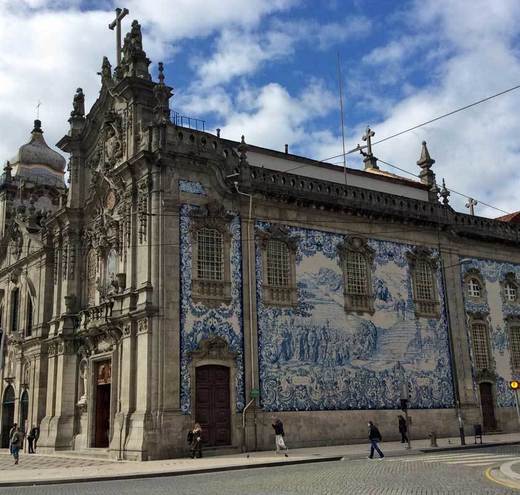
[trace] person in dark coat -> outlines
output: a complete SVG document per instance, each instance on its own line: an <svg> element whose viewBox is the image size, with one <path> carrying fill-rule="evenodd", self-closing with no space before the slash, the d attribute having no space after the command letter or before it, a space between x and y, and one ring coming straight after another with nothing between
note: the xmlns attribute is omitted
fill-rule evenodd
<svg viewBox="0 0 520 495"><path fill-rule="evenodd" d="M368 433L369 439L371 446L369 458L372 459L374 455L374 450L378 452L380 458L384 458L384 455L377 444L382 441L382 436L378 429L371 420L368 423L369 430Z"/></svg>
<svg viewBox="0 0 520 495"><path fill-rule="evenodd" d="M195 423L193 428L188 434L188 442L190 443L191 457L192 459L196 457L201 459L202 455L202 429L199 423Z"/></svg>
<svg viewBox="0 0 520 495"><path fill-rule="evenodd" d="M274 430L275 434L275 438L276 454L280 453L281 449L285 451L285 457L288 457L288 448L285 443L284 438L284 431L283 422L277 417L273 416L272 419L273 421L272 426Z"/></svg>
<svg viewBox="0 0 520 495"><path fill-rule="evenodd" d="M12 427L9 432L9 442L13 434L17 428L17 423L14 423ZM10 447L9 445L10 453L12 455L11 445Z"/></svg>
<svg viewBox="0 0 520 495"><path fill-rule="evenodd" d="M34 425L31 429L27 438L28 442L28 453L30 454L34 454L35 452L36 447L36 443L39 437L39 428L35 426Z"/></svg>
<svg viewBox="0 0 520 495"><path fill-rule="evenodd" d="M401 443L408 443L407 430L407 426L405 418L401 415L398 416L399 427L399 431L401 435Z"/></svg>

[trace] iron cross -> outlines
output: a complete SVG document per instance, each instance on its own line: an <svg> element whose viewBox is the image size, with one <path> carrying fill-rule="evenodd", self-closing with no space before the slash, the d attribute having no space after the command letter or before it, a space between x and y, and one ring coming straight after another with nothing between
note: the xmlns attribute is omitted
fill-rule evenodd
<svg viewBox="0 0 520 495"><path fill-rule="evenodd" d="M374 135L375 137L375 131L371 130L369 126L367 126L366 132L362 139L367 142L367 154L368 156L372 156L372 150L371 145L372 147L371 139Z"/></svg>
<svg viewBox="0 0 520 495"><path fill-rule="evenodd" d="M474 216L475 214L474 208L478 203L475 199L471 198L468 198L468 203L465 204L465 207L470 209L470 215Z"/></svg>
<svg viewBox="0 0 520 495"><path fill-rule="evenodd" d="M36 117L39 121L39 112L41 104L42 104L40 100L38 100L38 102L36 106L36 113L37 115Z"/></svg>
<svg viewBox="0 0 520 495"><path fill-rule="evenodd" d="M115 8L116 16L115 20L110 23L108 27L112 30L116 29L116 48L117 52L116 54L117 66L119 66L121 62L121 22L124 17L129 14L128 9L124 8L125 9L117 8Z"/></svg>

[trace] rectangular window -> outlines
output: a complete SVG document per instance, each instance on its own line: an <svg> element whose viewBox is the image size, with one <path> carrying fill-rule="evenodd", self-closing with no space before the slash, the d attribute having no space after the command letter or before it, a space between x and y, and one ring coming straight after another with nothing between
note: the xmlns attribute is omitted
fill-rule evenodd
<svg viewBox="0 0 520 495"><path fill-rule="evenodd" d="M353 252L348 252L346 260L346 275L347 293L353 295L368 295L367 272L366 261L364 257L361 253Z"/></svg>
<svg viewBox="0 0 520 495"><path fill-rule="evenodd" d="M197 277L201 280L222 281L224 278L223 269L224 265L223 260L223 239L221 233L214 229L203 229L197 233L198 248L197 253L198 257L197 262Z"/></svg>
<svg viewBox="0 0 520 495"><path fill-rule="evenodd" d="M479 323L474 323L472 326L472 336L475 365L477 370L488 369L490 368L490 363L488 345L487 332L487 328L485 324Z"/></svg>
<svg viewBox="0 0 520 495"><path fill-rule="evenodd" d="M514 370L520 370L520 326L515 326L510 328L510 346L511 358L512 366Z"/></svg>
<svg viewBox="0 0 520 495"><path fill-rule="evenodd" d="M268 285L279 287L289 287L289 282L290 269L289 266L289 253L287 244L281 241L273 240L269 240L267 247L267 271Z"/></svg>
<svg viewBox="0 0 520 495"><path fill-rule="evenodd" d="M11 293L11 332L16 332L18 329L18 324L19 302L19 288L14 288Z"/></svg>
<svg viewBox="0 0 520 495"><path fill-rule="evenodd" d="M26 336L31 336L32 334L33 318L33 307L32 300L30 295L27 295L27 311L26 332Z"/></svg>
<svg viewBox="0 0 520 495"><path fill-rule="evenodd" d="M416 299L423 301L430 301L434 300L433 287L433 277L431 268L428 264L423 262L419 262L416 267L415 273L415 277Z"/></svg>

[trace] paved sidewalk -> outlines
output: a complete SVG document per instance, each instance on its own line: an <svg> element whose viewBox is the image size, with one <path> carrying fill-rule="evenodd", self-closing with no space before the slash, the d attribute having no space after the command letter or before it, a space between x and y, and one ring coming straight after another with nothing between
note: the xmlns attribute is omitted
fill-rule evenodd
<svg viewBox="0 0 520 495"><path fill-rule="evenodd" d="M368 444L341 445L339 446L317 447L289 450L289 458L269 452L257 452L196 459L175 459L143 462L117 461L67 456L66 452L54 455L21 455L19 466L15 466L7 451L0 452L0 487L4 486L65 483L70 482L137 478L168 476L250 468L299 463L320 462L344 459L359 459L367 456ZM425 451L461 448L459 438L438 439L438 448L431 450L429 440L413 440L411 450L406 450L400 442L383 442L380 446L387 457L418 454ZM520 433L511 434L484 436L484 445L520 443ZM468 444L465 448L475 447L472 437L467 437Z"/></svg>

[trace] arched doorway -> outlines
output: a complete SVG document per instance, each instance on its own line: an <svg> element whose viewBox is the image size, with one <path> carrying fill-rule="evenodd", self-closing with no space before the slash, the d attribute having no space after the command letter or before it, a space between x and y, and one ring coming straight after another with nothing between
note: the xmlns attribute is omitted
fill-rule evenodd
<svg viewBox="0 0 520 495"><path fill-rule="evenodd" d="M14 389L10 384L5 390L3 395L2 408L2 421L1 444L1 448L9 448L9 432L13 425L14 421L15 398L15 394Z"/></svg>
<svg viewBox="0 0 520 495"><path fill-rule="evenodd" d="M20 429L24 431L25 434L27 434L31 427L27 424L29 409L29 396L26 388L22 394L20 400L20 416L19 425Z"/></svg>
<svg viewBox="0 0 520 495"><path fill-rule="evenodd" d="M196 385L195 416L196 420L201 426L203 430L203 444L206 446L222 446L231 444L231 419L230 396L230 372L227 366L208 365L196 367Z"/></svg>
<svg viewBox="0 0 520 495"><path fill-rule="evenodd" d="M481 382L479 385L480 396L482 412L483 422L483 427L485 431L496 430L496 422L494 405L493 396L493 387L492 383L486 382Z"/></svg>
<svg viewBox="0 0 520 495"><path fill-rule="evenodd" d="M111 361L104 361L97 364L96 378L97 378L95 398L95 403L94 438L93 447L98 448L108 448L110 441L110 414L111 392Z"/></svg>

